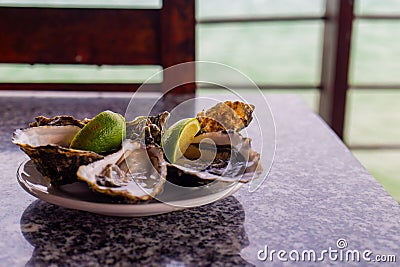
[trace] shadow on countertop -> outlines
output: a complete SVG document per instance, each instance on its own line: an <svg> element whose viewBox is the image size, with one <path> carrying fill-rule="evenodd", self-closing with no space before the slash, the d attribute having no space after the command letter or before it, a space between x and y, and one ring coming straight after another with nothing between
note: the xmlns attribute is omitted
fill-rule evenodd
<svg viewBox="0 0 400 267"><path fill-rule="evenodd" d="M223 200L204 206L151 217L131 218L108 217L84 212L66 209L38 200L32 203L24 212L20 220L21 231L26 240L35 247L31 258L25 266L47 266L54 264L61 266L132 266L133 264L141 266L158 266L163 265L184 266L208 266L218 262L224 265L230 265L251 266L240 255L240 251L249 244L243 225L245 217L243 207L237 199L231 196Z"/></svg>

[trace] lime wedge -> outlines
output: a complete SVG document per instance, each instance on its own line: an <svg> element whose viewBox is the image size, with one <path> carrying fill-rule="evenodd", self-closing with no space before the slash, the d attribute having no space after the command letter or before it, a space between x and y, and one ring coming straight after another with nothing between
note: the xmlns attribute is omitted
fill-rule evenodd
<svg viewBox="0 0 400 267"><path fill-rule="evenodd" d="M108 110L100 113L86 124L74 137L70 144L70 148L91 151L98 153L108 153L118 149L125 138L126 134L126 127L125 120L123 116L117 113Z"/></svg>
<svg viewBox="0 0 400 267"><path fill-rule="evenodd" d="M199 121L195 118L187 118L179 121L173 124L164 134L161 139L161 144L165 155L167 159L171 163L173 163L182 156L189 146L193 140L195 135L200 131L200 125Z"/></svg>

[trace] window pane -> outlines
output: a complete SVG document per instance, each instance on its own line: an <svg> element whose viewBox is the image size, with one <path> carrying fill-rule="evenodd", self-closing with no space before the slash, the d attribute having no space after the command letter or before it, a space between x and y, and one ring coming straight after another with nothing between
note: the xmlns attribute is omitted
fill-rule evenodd
<svg viewBox="0 0 400 267"><path fill-rule="evenodd" d="M85 1L79 0L0 0L0 6L27 6L50 7L117 7L124 8L122 7L131 8L154 8L156 9L161 7L161 0L83 0Z"/></svg>
<svg viewBox="0 0 400 267"><path fill-rule="evenodd" d="M355 3L356 5L355 12L361 14L400 14L400 0L383 0L385 1L379 0L356 0Z"/></svg>
<svg viewBox="0 0 400 267"><path fill-rule="evenodd" d="M346 125L346 141L350 144L363 144L368 143L377 144L400 143L400 90L381 90L367 91L353 90L348 93L348 99Z"/></svg>
<svg viewBox="0 0 400 267"><path fill-rule="evenodd" d="M368 170L397 201L400 202L400 164L398 164L400 161L400 151L353 151L353 153Z"/></svg>
<svg viewBox="0 0 400 267"><path fill-rule="evenodd" d="M400 33L400 21L357 21L354 25L353 45L352 50L352 56L350 68L351 72L350 81L351 84L363 83L383 84L400 83L400 46L398 46Z"/></svg>
<svg viewBox="0 0 400 267"><path fill-rule="evenodd" d="M0 64L0 82L6 83L25 82L54 82L77 83L88 83L92 82L97 83L131 83L142 82L148 79L148 78L163 69L159 66L113 66L105 65L98 67L99 66L81 65L33 65L33 66L25 64ZM162 78L160 75L158 82L162 82Z"/></svg>
<svg viewBox="0 0 400 267"><path fill-rule="evenodd" d="M324 13L325 7L325 0L217 0L219 1L211 0L197 0L197 17L200 18L214 17L247 16L278 15L320 15Z"/></svg>
<svg viewBox="0 0 400 267"><path fill-rule="evenodd" d="M365 83L370 83L377 84L400 83L400 46L398 45L400 33L400 21L357 21L354 25L354 29L352 53L352 57L350 67L350 84Z"/></svg>
<svg viewBox="0 0 400 267"><path fill-rule="evenodd" d="M323 26L323 22L280 22L278 23L267 23L203 25L198 25L197 30L197 60L213 61L226 64L238 69L255 81L259 83L304 83L319 84L320 69L321 37ZM198 73L200 78L205 79L210 75L216 75L204 69L199 68ZM223 81L235 82L235 77L218 77Z"/></svg>

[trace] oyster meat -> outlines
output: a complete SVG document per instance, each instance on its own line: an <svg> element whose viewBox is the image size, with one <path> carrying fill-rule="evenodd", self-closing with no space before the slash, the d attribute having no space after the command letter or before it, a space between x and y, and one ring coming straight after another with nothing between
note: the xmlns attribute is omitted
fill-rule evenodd
<svg viewBox="0 0 400 267"><path fill-rule="evenodd" d="M143 144L128 139L123 142L122 149L115 153L108 155L103 159L95 162L88 165L79 167L77 174L79 180L86 182L90 188L96 192L118 199L124 200L129 202L142 201L148 200L157 194L161 192L167 173L166 165L161 147L148 145L146 148Z"/></svg>
<svg viewBox="0 0 400 267"><path fill-rule="evenodd" d="M17 145L32 159L38 170L46 179L50 180L52 184L57 185L72 183L77 181L76 172L79 166L90 163L103 158L103 156L93 152L73 149L69 149L69 145L75 135L89 120L80 121L71 116L57 116L52 118L48 118L43 116L35 117L36 121L29 124L30 128L16 130L13 134L12 142Z"/></svg>

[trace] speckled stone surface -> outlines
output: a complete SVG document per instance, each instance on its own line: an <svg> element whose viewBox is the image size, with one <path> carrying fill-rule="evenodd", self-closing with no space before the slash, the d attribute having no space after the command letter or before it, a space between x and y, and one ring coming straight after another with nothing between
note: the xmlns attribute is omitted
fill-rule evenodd
<svg viewBox="0 0 400 267"><path fill-rule="evenodd" d="M275 264L283 265L278 259L262 261L257 259L257 253L267 245L269 250L314 250L318 252L332 248L337 249L336 241L341 238L347 241L348 249L362 251L368 249L374 254L395 254L400 262L400 207L352 155L347 149L317 116L309 110L298 97L277 95L268 98L276 123L277 150L273 166L267 179L257 191L250 193L245 186L232 196L205 206L162 215L142 218L119 218L102 216L58 207L35 199L20 188L15 177L17 167L26 157L10 140L13 129L23 127L37 115L51 115L68 114L80 118L91 117L106 108L123 113L130 99L120 98L59 99L49 98L0 97L0 114L2 121L0 125L0 183L2 188L0 199L0 266L215 266L243 266ZM330 264L345 265L339 260L334 261L326 258L322 265ZM319 264L315 262L300 262L307 266ZM393 262L386 265L397 266Z"/></svg>

